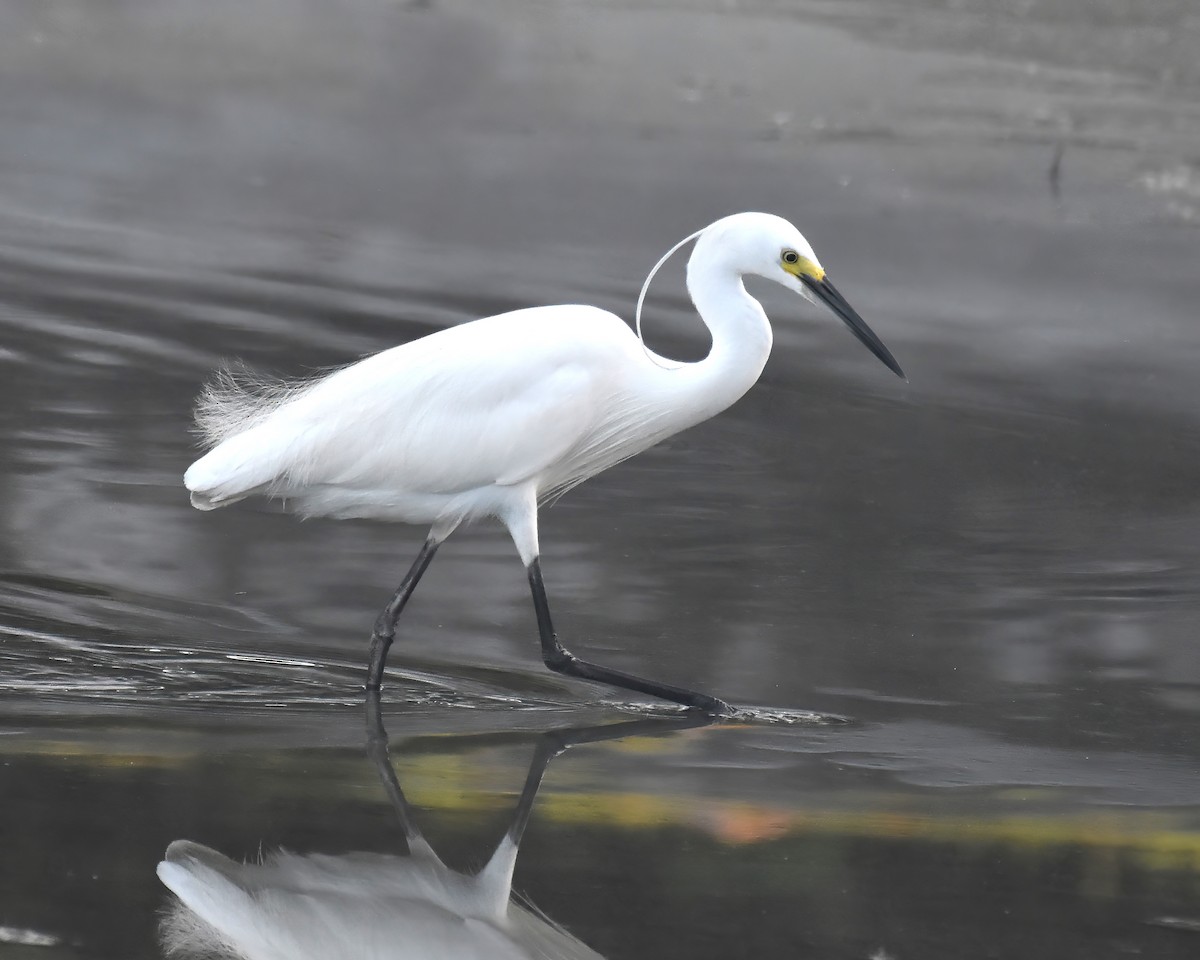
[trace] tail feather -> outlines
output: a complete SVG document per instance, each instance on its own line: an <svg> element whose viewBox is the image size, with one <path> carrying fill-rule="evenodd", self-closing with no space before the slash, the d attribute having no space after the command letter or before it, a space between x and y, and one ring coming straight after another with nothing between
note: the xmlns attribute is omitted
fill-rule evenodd
<svg viewBox="0 0 1200 960"><path fill-rule="evenodd" d="M211 511L236 503L250 495L249 493L237 496L211 496L202 492L192 491L190 495L190 503L196 509L203 511Z"/></svg>
<svg viewBox="0 0 1200 960"><path fill-rule="evenodd" d="M157 867L158 877L179 900L164 918L160 931L167 956L240 957L250 955L241 948L246 944L262 944L259 915L253 896L244 886L242 878L245 868L213 850L188 841L174 841L168 848L164 859Z"/></svg>
<svg viewBox="0 0 1200 960"><path fill-rule="evenodd" d="M255 374L242 367L226 367L218 372L199 398L195 413L197 428L212 449L189 467L184 476L184 484L191 493L191 503L195 508L208 511L229 505L256 493L270 490L288 471L296 455L296 430L270 430L270 424L285 410L320 382L320 378L304 381L276 381Z"/></svg>
<svg viewBox="0 0 1200 960"><path fill-rule="evenodd" d="M226 506L268 488L286 472L287 446L260 428L253 428L226 440L191 465L184 474L184 485L191 493L191 504L199 510L211 510Z"/></svg>

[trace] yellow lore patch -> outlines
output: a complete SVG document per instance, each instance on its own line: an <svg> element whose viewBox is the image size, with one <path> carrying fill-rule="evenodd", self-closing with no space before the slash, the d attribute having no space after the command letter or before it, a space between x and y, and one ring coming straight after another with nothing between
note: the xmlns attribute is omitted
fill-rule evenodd
<svg viewBox="0 0 1200 960"><path fill-rule="evenodd" d="M785 271L798 278L805 276L818 282L824 279L825 273L823 268L804 256L799 256L795 263L780 259L780 265Z"/></svg>

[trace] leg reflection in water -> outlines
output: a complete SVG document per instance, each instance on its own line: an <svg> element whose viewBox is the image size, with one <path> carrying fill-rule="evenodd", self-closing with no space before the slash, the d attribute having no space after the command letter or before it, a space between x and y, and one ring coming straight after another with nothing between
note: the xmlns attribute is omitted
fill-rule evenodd
<svg viewBox="0 0 1200 960"><path fill-rule="evenodd" d="M525 783L508 828L486 865L477 874L463 874L445 866L419 831L390 759L376 692L367 699L367 753L377 769L406 839L408 856L365 853L339 855L272 853L255 863L237 863L214 850L189 841L173 841L157 873L178 899L162 922L163 945L168 954L260 960L345 960L456 958L598 959L600 955L539 913L511 900L511 886L517 851L545 771L554 758L572 745L669 732L712 722L704 715L638 720L615 724L554 730L539 736Z"/></svg>

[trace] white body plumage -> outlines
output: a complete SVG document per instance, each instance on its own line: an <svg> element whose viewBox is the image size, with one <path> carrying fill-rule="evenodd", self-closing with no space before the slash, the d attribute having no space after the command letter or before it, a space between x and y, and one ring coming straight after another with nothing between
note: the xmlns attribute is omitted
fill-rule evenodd
<svg viewBox="0 0 1200 960"><path fill-rule="evenodd" d="M237 863L207 847L186 841L173 841L157 870L159 878L179 899L164 918L161 931L168 956L226 957L250 960L484 960L601 960L600 956L570 934L532 910L510 900L512 872L517 846L506 838L481 873L469 877L446 868L427 845L418 840L410 857L365 853L337 856L273 852L258 863Z"/></svg>
<svg viewBox="0 0 1200 960"><path fill-rule="evenodd" d="M190 467L184 478L198 508L214 507L259 491L286 498L304 514L367 517L416 522L504 513L531 492L541 498L570 486L710 415L712 403L684 410L673 401L697 376L696 364L664 369L648 359L625 321L595 307L566 305L515 311L456 326L369 357L271 402L258 400L252 392L215 395L208 417L218 447Z"/></svg>

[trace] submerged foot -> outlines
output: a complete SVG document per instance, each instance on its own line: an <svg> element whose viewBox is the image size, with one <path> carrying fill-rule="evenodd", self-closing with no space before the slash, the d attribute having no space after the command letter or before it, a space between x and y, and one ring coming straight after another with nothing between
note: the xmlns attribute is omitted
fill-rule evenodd
<svg viewBox="0 0 1200 960"><path fill-rule="evenodd" d="M691 709L699 710L711 716L719 718L731 718L738 712L726 702L721 699L702 694L696 694L696 702L688 705Z"/></svg>

